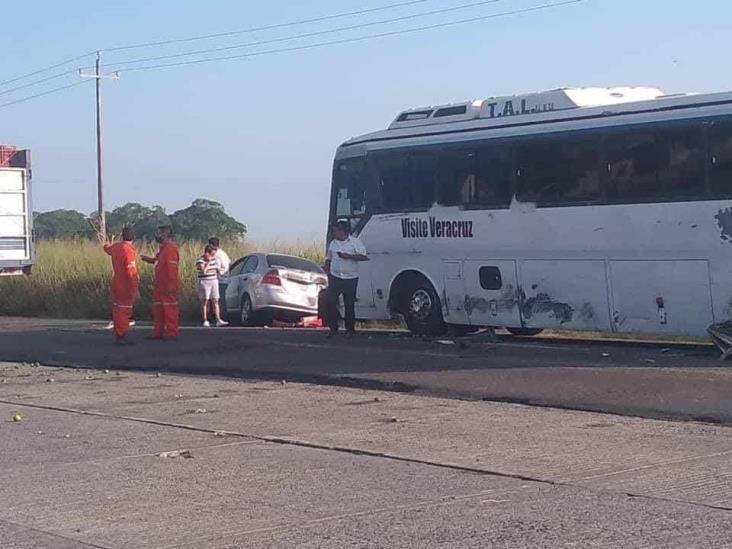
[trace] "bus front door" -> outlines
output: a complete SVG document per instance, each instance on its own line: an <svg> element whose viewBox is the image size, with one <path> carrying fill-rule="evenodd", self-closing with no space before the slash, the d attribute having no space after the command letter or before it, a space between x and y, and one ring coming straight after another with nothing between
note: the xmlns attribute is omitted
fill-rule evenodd
<svg viewBox="0 0 732 549"><path fill-rule="evenodd" d="M502 327L506 326L515 327L521 326L521 322L518 291L516 262L512 260L465 260L463 266L466 292L464 302L465 309L471 325L476 326Z"/></svg>

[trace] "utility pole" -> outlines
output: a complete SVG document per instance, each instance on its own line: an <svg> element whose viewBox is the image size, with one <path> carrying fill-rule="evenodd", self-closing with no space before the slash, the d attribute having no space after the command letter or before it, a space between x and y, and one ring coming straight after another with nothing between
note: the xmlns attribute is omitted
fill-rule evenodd
<svg viewBox="0 0 732 549"><path fill-rule="evenodd" d="M102 74L101 69L101 51L97 51L96 55L95 72L92 74L85 73L81 68L79 72L82 78L95 78L96 115L97 179L98 215L99 231L102 237L106 240L107 235L106 228L106 218L104 202L103 167L103 153L102 110L101 85L102 79L119 79L120 77L118 72L107 75Z"/></svg>

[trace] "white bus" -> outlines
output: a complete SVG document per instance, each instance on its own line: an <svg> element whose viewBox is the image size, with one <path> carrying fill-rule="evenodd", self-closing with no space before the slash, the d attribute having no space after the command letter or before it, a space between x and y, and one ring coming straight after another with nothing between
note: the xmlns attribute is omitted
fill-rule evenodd
<svg viewBox="0 0 732 549"><path fill-rule="evenodd" d="M330 220L347 218L367 247L372 260L361 265L356 316L362 319L387 319L400 312L414 333L439 335L452 325L459 331L483 326L504 327L518 334L533 334L545 328L702 336L710 324L729 319L732 302L732 93L666 95L654 88L567 89L403 111L387 129L351 139L338 148L334 163Z"/></svg>

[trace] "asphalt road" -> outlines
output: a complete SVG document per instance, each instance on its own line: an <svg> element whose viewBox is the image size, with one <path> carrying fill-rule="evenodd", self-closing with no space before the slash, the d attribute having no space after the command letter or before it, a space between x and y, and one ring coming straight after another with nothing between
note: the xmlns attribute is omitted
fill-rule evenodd
<svg viewBox="0 0 732 549"><path fill-rule="evenodd" d="M425 341L402 334L364 331L351 341L326 339L322 331L273 329L218 329L184 328L177 342L144 341L145 329L134 330L132 334L138 345L120 348L113 345L111 335L99 323L47 321L2 318L0 322L0 360L34 362L50 365L139 369L204 374L221 374L253 379L277 379L385 389L478 400L501 401L562 408L598 411L652 418L732 423L732 368L717 360L718 354L712 346L571 341L544 339L501 338L497 343L480 336L459 340Z"/></svg>
<svg viewBox="0 0 732 549"><path fill-rule="evenodd" d="M0 547L17 549L286 548L482 549L488 547L514 549L537 548L724 549L732 545L732 449L727 426L668 421L321 385L98 369L58 368L0 362Z"/></svg>

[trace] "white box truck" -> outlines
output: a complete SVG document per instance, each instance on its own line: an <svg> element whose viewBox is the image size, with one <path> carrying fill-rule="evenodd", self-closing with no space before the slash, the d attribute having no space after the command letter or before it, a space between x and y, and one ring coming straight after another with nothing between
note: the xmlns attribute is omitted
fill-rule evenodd
<svg viewBox="0 0 732 549"><path fill-rule="evenodd" d="M31 183L30 150L18 150L14 147L0 146L0 276L30 274L35 260L35 254L33 232L33 220L31 202Z"/></svg>

